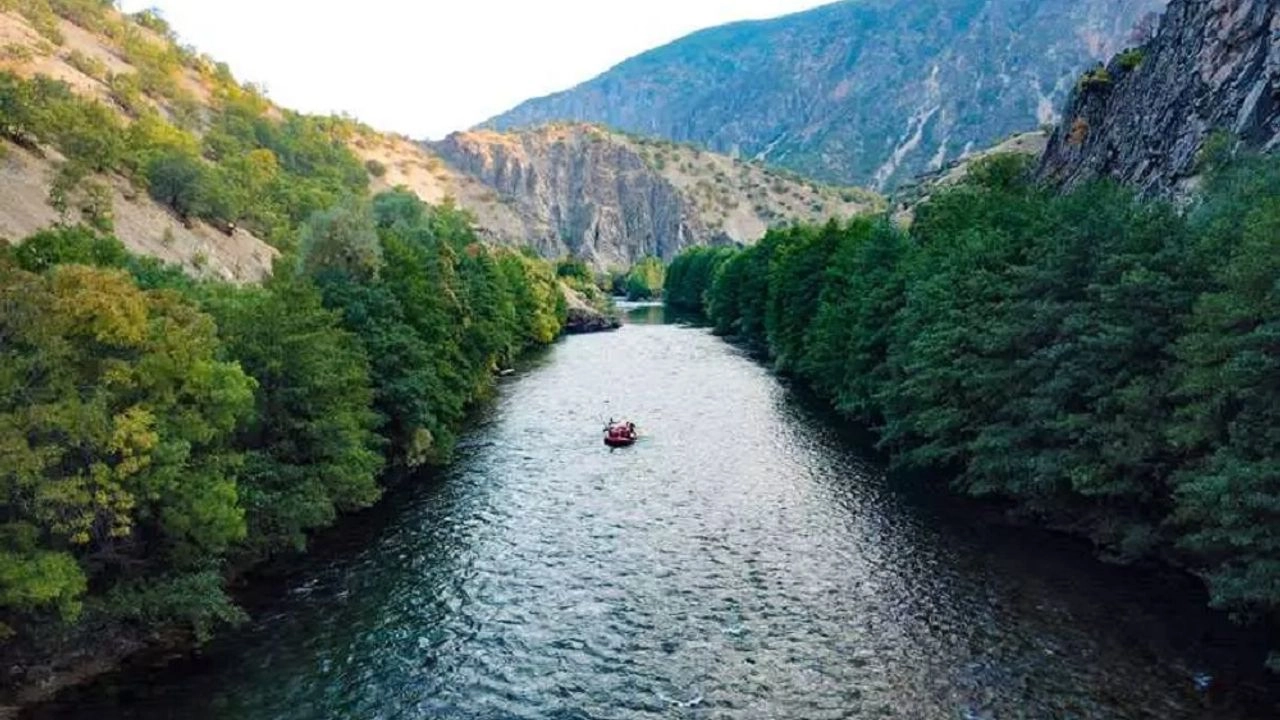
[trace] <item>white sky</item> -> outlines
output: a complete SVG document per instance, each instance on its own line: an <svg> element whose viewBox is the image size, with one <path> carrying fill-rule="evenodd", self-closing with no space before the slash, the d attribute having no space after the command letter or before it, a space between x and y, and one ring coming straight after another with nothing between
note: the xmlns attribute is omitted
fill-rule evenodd
<svg viewBox="0 0 1280 720"><path fill-rule="evenodd" d="M429 0L120 0L126 12L156 6L185 42L230 65L239 80L264 84L273 100L284 106L312 113L346 112L378 128L433 139L480 122L527 99L571 87L636 54L701 28L741 19L770 17L827 4L826 0Z"/></svg>

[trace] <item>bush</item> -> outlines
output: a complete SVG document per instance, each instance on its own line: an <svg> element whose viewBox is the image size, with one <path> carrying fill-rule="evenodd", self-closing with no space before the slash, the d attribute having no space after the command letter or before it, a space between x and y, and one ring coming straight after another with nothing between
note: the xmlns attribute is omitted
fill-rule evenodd
<svg viewBox="0 0 1280 720"><path fill-rule="evenodd" d="M629 300L647 300L661 296L665 275L665 267L659 258L650 256L643 259L632 268L627 274L624 282L625 294Z"/></svg>
<svg viewBox="0 0 1280 720"><path fill-rule="evenodd" d="M1145 50L1142 48L1131 48L1121 52L1117 58L1118 66L1127 71L1132 71L1136 69L1141 65L1145 58Z"/></svg>
<svg viewBox="0 0 1280 720"><path fill-rule="evenodd" d="M174 151L165 153L156 157L147 164L146 173L148 188L152 198L174 210L185 221L196 215L204 208L205 166L199 158L183 152Z"/></svg>

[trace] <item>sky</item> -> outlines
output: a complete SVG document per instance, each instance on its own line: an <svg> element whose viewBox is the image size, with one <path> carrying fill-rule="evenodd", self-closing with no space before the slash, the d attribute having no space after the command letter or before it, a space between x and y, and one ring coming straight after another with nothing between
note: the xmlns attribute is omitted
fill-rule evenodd
<svg viewBox="0 0 1280 720"><path fill-rule="evenodd" d="M155 6L183 41L231 66L238 79L262 85L279 105L311 113L344 112L380 129L431 140L473 126L528 99L574 86L627 58L699 29L737 20L773 17L826 4L827 0L437 0L121 0L122 8L131 12Z"/></svg>

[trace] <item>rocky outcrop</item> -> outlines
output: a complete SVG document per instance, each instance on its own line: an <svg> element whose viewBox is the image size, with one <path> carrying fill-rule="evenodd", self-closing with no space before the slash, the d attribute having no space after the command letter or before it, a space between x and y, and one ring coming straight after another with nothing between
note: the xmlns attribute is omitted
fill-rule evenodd
<svg viewBox="0 0 1280 720"><path fill-rule="evenodd" d="M584 124L558 124L510 134L487 131L456 133L428 147L454 172L473 179L489 189L488 206L464 205L476 215L479 226L498 242L533 246L544 257L575 256L599 268L628 267L646 255L669 259L691 245L749 244L763 235L770 225L795 220L817 221L833 217L848 217L881 206L881 198L857 189L827 187L754 164L670 143L622 135ZM493 205L519 220L517 229L489 222Z"/></svg>
<svg viewBox="0 0 1280 720"><path fill-rule="evenodd" d="M567 314L563 332L567 334L582 334L608 331L617 329L621 327L621 322L617 314L610 309L602 309L593 305L581 294L562 282L560 287L567 304Z"/></svg>
<svg viewBox="0 0 1280 720"><path fill-rule="evenodd" d="M1043 177L1067 186L1106 175L1136 186L1151 195L1177 195L1194 184L1198 154L1208 138L1220 130L1233 134L1244 148L1269 152L1280 145L1280 4L1273 0L1172 0L1155 37L1140 50L1116 56L1105 68L1097 68L1081 78L1040 166Z"/></svg>
<svg viewBox="0 0 1280 720"><path fill-rule="evenodd" d="M736 23L702 31L638 56L573 89L528 101L484 124L502 131L557 120L597 122L624 130L699 144L713 151L755 158L827 181L889 188L1011 134L1053 122L1081 70L1143 40L1167 0L850 0L771 20Z"/></svg>
<svg viewBox="0 0 1280 720"><path fill-rule="evenodd" d="M512 202L526 225L525 239L547 258L571 255L599 265L627 266L648 254L668 258L696 241L725 242L727 238L713 235L670 184L648 166L633 149L624 144L605 141L603 133L571 132L552 138L541 135L454 134L435 147L437 151L462 172L473 176Z"/></svg>

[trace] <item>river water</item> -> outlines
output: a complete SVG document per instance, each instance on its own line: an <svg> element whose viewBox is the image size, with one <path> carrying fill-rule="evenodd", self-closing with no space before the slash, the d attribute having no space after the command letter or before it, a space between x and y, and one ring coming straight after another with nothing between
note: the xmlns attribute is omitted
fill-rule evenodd
<svg viewBox="0 0 1280 720"><path fill-rule="evenodd" d="M286 575L249 625L216 641L203 655L160 670L133 669L36 713L35 717L231 719L398 718L496 719L821 718L1262 718L1228 691L1226 702L1196 686L1255 662L1260 648L1205 610L1195 585L1097 563L1081 546L1046 533L985 527L892 491L878 468L768 371L703 329L660 323L661 310L642 310L618 333L568 338L505 382L499 400L478 419L449 471L392 493L378 509L356 518ZM598 433L607 414L634 418L644 435L636 447L609 452Z"/></svg>

